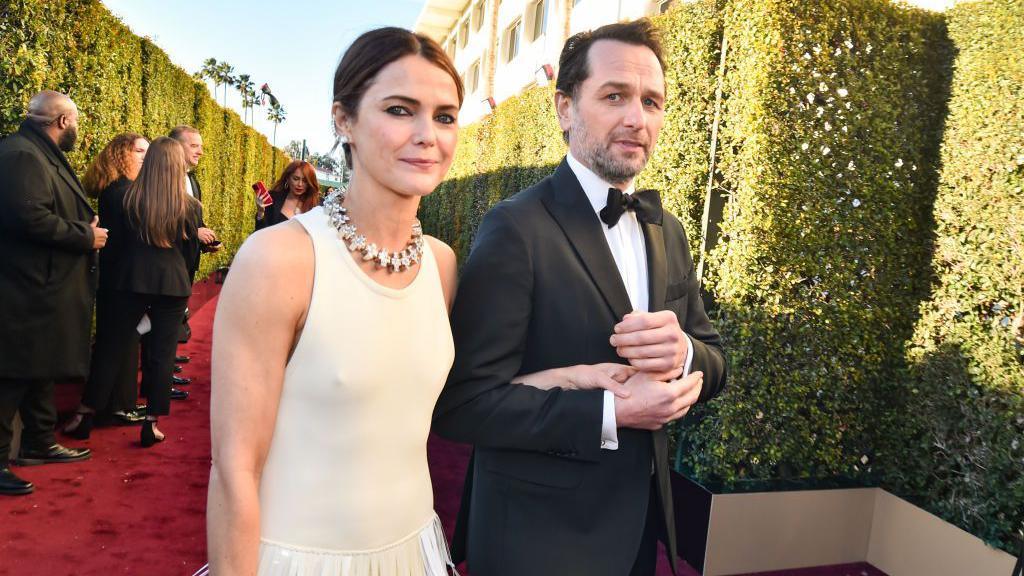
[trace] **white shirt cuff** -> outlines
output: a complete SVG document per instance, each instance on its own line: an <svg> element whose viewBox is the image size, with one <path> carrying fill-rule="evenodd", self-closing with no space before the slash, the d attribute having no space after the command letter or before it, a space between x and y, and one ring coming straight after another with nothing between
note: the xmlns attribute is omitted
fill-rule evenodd
<svg viewBox="0 0 1024 576"><path fill-rule="evenodd" d="M687 352L685 360L683 367L683 372L680 378L686 377L690 374L694 355L692 341L689 336L684 333L683 334L687 342Z"/></svg>
<svg viewBox="0 0 1024 576"><path fill-rule="evenodd" d="M615 412L615 396L611 391L605 390L604 392L603 413L601 443L601 449L612 450L617 450L618 446L617 427Z"/></svg>

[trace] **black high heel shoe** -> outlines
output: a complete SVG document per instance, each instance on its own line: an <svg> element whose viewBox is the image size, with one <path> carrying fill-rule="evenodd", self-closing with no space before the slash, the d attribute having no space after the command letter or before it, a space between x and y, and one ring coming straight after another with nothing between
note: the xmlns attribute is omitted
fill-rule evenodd
<svg viewBox="0 0 1024 576"><path fill-rule="evenodd" d="M80 412L76 414L81 418L75 427L66 427L62 430L64 434L73 438L81 440L89 440L94 423L94 419L95 413L89 412Z"/></svg>
<svg viewBox="0 0 1024 576"><path fill-rule="evenodd" d="M161 436L157 436L154 430L156 422L151 420L146 420L141 428L140 439L141 445L145 448L152 447L155 443L162 442L165 438L163 434Z"/></svg>

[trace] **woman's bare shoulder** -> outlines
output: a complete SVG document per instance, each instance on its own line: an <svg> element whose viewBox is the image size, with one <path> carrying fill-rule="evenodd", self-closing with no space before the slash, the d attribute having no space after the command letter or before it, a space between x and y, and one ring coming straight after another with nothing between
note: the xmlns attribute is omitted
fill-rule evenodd
<svg viewBox="0 0 1024 576"><path fill-rule="evenodd" d="M451 247L441 240L435 237L428 235L424 235L424 237L429 244L433 252L435 257L439 262L441 264L454 266L456 263L456 256L454 251Z"/></svg>
<svg viewBox="0 0 1024 576"><path fill-rule="evenodd" d="M255 292L260 298L278 300L274 295L308 293L312 285L314 272L314 257L312 241L302 225L297 222L289 221L253 233L242 245L233 259L228 277L230 282L245 291Z"/></svg>

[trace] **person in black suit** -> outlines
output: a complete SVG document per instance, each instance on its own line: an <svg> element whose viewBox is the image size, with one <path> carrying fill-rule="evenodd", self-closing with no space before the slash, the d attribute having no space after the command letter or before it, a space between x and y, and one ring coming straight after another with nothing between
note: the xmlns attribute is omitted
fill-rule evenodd
<svg viewBox="0 0 1024 576"><path fill-rule="evenodd" d="M452 318L456 350L454 366L434 412L434 431L449 439L475 444L453 542L453 556L477 576L654 575L658 539L666 544L674 568L676 546L666 424L683 417L693 404L715 397L724 387L726 366L722 345L704 310L691 254L680 221L662 209L657 191L633 191L634 178L646 164L661 127L666 99L660 44L649 20L608 25L570 38L561 53L555 105L570 152L551 176L495 206L484 218L463 271ZM570 375L581 366L616 362L631 365L621 394L578 384Z"/></svg>
<svg viewBox="0 0 1024 576"><path fill-rule="evenodd" d="M169 133L169 137L179 142L184 149L187 166L186 183L186 192L199 202L200 208L198 219L198 246L190 258L189 263L193 281L199 266L200 252L215 252L219 250L216 233L206 226L203 215L202 204L202 190L195 172L199 162L204 153L202 136L198 130L188 125L180 125L173 128Z"/></svg>
<svg viewBox="0 0 1024 576"><path fill-rule="evenodd" d="M120 310L111 329L114 349L127 350L138 338L137 326L144 314L148 314L151 324L149 343L151 361L143 364L142 386L147 392L147 415L141 431L142 446L148 447L165 438L156 425L159 416L169 414L171 382L178 332L191 291L190 256L197 250L198 238L197 227L199 203L185 191L186 164L183 149L177 141L167 137L161 137L152 142L140 173L124 195L124 224L125 234L123 263L116 267L111 286Z"/></svg>
<svg viewBox="0 0 1024 576"><path fill-rule="evenodd" d="M299 160L294 160L286 167L281 176L269 192L273 202L268 206L257 205L255 230L259 230L288 220L298 214L307 212L319 204L319 186L314 168L310 163Z"/></svg>
<svg viewBox="0 0 1024 576"><path fill-rule="evenodd" d="M124 313L117 298L117 291L113 289L113 281L118 275L117 268L123 264L125 257L124 251L127 232L124 226L124 199L128 189L139 173L149 146L149 141L137 133L127 133L116 136L94 159L84 177L84 188L89 195L98 198L99 216L108 228L110 234L108 242L99 255L99 283L96 308L96 330L90 372L76 416L64 427L64 433L79 439L88 439L97 413L112 412L116 420L125 424L139 423L144 418L135 411L137 394L138 348L133 345L126 349L114 348L116 344L125 342L112 333L112 327L117 325L117 315Z"/></svg>
<svg viewBox="0 0 1024 576"><path fill-rule="evenodd" d="M3 323L0 342L0 494L28 494L35 488L11 472L8 467L15 415L20 412L24 425L18 462L24 465L76 461L90 458L90 450L65 448L55 441L54 379L81 378L88 373L90 325L97 280L96 252L106 243L107 231L101 227L65 154L73 149L78 135L78 109L68 96L44 90L30 100L28 114L17 132L0 142L0 266L0 317Z"/></svg>

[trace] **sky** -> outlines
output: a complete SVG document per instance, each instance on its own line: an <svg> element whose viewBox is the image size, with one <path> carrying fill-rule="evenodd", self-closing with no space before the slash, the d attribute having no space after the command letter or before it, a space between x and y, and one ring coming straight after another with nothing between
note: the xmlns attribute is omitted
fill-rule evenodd
<svg viewBox="0 0 1024 576"><path fill-rule="evenodd" d="M333 144L330 114L333 74L343 52L358 35L373 28L390 25L412 28L425 0L185 0L184 0L102 0L103 4L138 35L149 37L168 54L172 61L191 74L199 70L204 60L211 57L235 66L235 74L248 73L258 89L265 81L286 110L287 118L277 129L276 143L281 148L291 141L306 138L311 152L326 153ZM266 120L266 108L257 107L253 126L271 139L274 125ZM228 105L242 115L237 89L228 89ZM216 100L223 102L222 87Z"/></svg>

